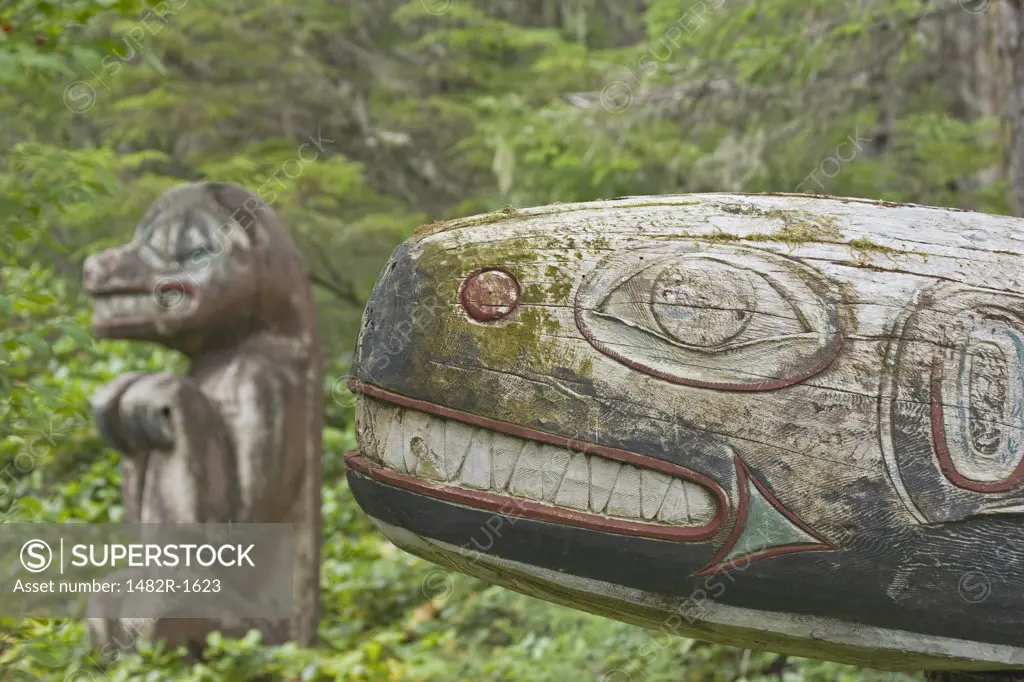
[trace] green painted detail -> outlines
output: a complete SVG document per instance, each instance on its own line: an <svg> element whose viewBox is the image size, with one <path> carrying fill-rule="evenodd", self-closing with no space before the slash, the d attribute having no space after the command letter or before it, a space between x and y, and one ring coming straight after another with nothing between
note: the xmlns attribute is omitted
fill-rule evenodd
<svg viewBox="0 0 1024 682"><path fill-rule="evenodd" d="M748 555L776 547L806 544L820 545L822 543L798 527L768 501L748 477L747 482L748 504L746 517L743 530L735 545L722 561L727 562Z"/></svg>

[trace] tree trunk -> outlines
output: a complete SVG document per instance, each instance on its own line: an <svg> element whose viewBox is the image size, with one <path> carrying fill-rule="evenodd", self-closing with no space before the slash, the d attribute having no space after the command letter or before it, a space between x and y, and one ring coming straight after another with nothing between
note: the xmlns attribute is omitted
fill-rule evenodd
<svg viewBox="0 0 1024 682"><path fill-rule="evenodd" d="M1018 682L1024 679L1024 675L1021 675L1019 671L1013 671L982 673L973 673L953 671L934 671L925 673L925 682Z"/></svg>
<svg viewBox="0 0 1024 682"><path fill-rule="evenodd" d="M1007 81L1009 89L1006 114L1010 131L1010 139L1006 154L1006 161L1009 204L1014 215L1020 216L1024 215L1024 0L1004 0L998 7L1000 14L1000 42L1001 52L1009 75Z"/></svg>
<svg viewBox="0 0 1024 682"><path fill-rule="evenodd" d="M934 39L939 47L937 65L943 75L944 91L953 94L949 115L970 122L983 118L995 118L1003 116L1007 111L1007 98L1009 91L1009 67L1005 60L1001 43L1001 13L997 4L968 3L964 0L960 0L960 11L947 13L935 27ZM968 177L960 178L958 182L964 190L971 192L1001 181L1005 176L1006 158ZM993 130L994 142L1002 146L1002 132Z"/></svg>

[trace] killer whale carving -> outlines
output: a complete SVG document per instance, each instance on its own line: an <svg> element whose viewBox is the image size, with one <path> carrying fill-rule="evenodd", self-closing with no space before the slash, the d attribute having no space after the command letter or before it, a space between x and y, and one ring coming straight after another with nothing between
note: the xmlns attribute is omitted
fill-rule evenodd
<svg viewBox="0 0 1024 682"><path fill-rule="evenodd" d="M137 638L162 639L170 646L200 647L211 630L241 636L252 628L260 630L265 644L294 640L310 645L316 642L319 614L321 439L323 412L323 360L313 299L301 257L286 229L271 209L250 192L231 184L206 182L176 186L159 197L136 228L132 242L92 255L84 264L83 284L95 303L93 326L97 337L152 341L186 354L191 364L186 374L132 372L116 378L93 397L92 404L101 436L122 453L123 497L127 520L141 524L262 523L293 524L293 617L284 623L274 619L190 619L120 612L136 618L91 618L89 630L96 646L111 651L133 646ZM173 598L167 598L168 615L173 614Z"/></svg>
<svg viewBox="0 0 1024 682"><path fill-rule="evenodd" d="M980 671L1024 670L1024 238L1024 220L968 212L827 196L713 194L638 198L512 211L426 227L396 250L376 283L364 315L354 366L359 451L347 455L351 488L361 506L397 545L433 561L541 598L678 635L894 670L931 670L941 680Z"/></svg>

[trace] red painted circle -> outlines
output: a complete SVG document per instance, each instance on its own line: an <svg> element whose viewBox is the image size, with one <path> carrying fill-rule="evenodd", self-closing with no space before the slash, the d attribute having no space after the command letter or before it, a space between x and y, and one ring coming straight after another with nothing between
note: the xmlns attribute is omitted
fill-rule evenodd
<svg viewBox="0 0 1024 682"><path fill-rule="evenodd" d="M470 317L479 321L493 321L505 318L515 310L519 303L521 292L520 284L512 274L502 269L493 268L480 270L467 277L463 284L460 296L462 306Z"/></svg>

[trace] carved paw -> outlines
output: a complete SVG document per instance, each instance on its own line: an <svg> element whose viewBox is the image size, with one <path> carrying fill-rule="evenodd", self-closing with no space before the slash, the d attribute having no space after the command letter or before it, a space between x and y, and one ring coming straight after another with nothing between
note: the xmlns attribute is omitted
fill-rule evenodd
<svg viewBox="0 0 1024 682"><path fill-rule="evenodd" d="M123 452L129 451L129 445L122 433L119 416L119 403L124 392L131 384L148 374L141 372L132 372L118 376L96 392L90 399L91 406L100 436L109 445Z"/></svg>
<svg viewBox="0 0 1024 682"><path fill-rule="evenodd" d="M106 442L125 453L137 453L152 450L170 450L175 443L172 415L177 384L188 379L169 373L148 374L144 373L129 373L119 377L108 384L93 396L92 406L100 433Z"/></svg>

